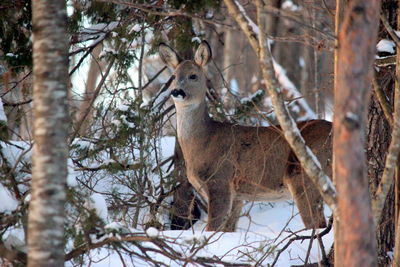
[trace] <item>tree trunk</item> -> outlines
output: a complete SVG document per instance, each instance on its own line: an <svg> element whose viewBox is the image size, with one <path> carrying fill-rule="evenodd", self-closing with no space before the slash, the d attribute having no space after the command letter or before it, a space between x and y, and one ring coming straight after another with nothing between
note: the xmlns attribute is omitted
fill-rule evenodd
<svg viewBox="0 0 400 267"><path fill-rule="evenodd" d="M94 112L91 107L92 99L93 98L98 96L95 93L97 85L97 81L102 71L106 65L104 61L99 58L99 56L103 48L103 44L99 43L93 50L88 72L87 75L86 86L85 91L83 95L83 100L80 105L78 114L77 115L77 119L80 120L83 118L85 113L90 110L89 114L85 118L79 130L79 134L83 136L83 135L88 134L91 125L93 120L93 114Z"/></svg>
<svg viewBox="0 0 400 267"><path fill-rule="evenodd" d="M32 1L33 15L33 26L34 40L33 44L34 104L33 114L34 140L32 178L32 198L29 209L28 232L28 266L64 266L64 205L66 196L65 189L66 185L68 149L67 142L68 123L67 100L68 72L68 38L66 32L66 24L67 20L66 5L64 0L42 0L40 1Z"/></svg>
<svg viewBox="0 0 400 267"><path fill-rule="evenodd" d="M372 67L375 54L375 48L379 22L380 0L369 1L357 0L351 0L347 7L344 21L339 36L339 42L337 79L335 98L334 137L333 142L334 164L334 172L338 196L338 213L340 220L336 242L336 266L344 266L348 267L357 266L376 266L376 252L375 231L372 214L370 196L368 188L366 157L364 152L367 103L370 95Z"/></svg>

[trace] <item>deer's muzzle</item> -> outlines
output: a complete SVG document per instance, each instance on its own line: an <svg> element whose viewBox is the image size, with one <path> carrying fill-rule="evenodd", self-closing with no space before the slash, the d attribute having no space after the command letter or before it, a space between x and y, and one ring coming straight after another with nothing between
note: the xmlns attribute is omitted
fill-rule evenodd
<svg viewBox="0 0 400 267"><path fill-rule="evenodd" d="M186 97L186 93L181 89L173 89L171 93L171 95L175 98L179 98L184 99Z"/></svg>

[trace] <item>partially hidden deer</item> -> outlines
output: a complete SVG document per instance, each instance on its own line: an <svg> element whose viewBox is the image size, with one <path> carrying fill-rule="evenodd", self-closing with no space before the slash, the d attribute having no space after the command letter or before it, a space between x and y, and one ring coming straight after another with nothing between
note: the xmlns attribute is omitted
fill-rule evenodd
<svg viewBox="0 0 400 267"><path fill-rule="evenodd" d="M297 206L306 228L319 228L327 226L324 215L322 197L308 176L306 175L284 137L279 126L261 127L247 127L211 119L208 113L206 100L207 82L204 68L209 62L212 55L211 50L207 42L203 41L199 46L195 54L194 60L181 61L176 52L166 44L160 44L159 49L160 56L164 63L173 69L175 77L171 85L171 95L175 104L177 119L177 138L182 150L186 166L188 180L199 194L208 202L208 214L207 231L234 231L237 219L244 200L251 201L278 201L293 198ZM318 158L326 174L331 176L331 123L323 120L312 120L297 124L306 143Z"/></svg>

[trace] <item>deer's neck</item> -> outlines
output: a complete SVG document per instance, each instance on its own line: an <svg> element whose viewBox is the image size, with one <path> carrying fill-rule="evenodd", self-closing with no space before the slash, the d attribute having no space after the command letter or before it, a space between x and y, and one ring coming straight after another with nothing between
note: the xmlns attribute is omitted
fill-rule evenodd
<svg viewBox="0 0 400 267"><path fill-rule="evenodd" d="M194 140L199 138L206 137L209 132L209 128L211 120L208 114L207 110L207 106L204 100L203 102L197 105L180 106L176 105L177 121L177 132L179 141L182 142Z"/></svg>

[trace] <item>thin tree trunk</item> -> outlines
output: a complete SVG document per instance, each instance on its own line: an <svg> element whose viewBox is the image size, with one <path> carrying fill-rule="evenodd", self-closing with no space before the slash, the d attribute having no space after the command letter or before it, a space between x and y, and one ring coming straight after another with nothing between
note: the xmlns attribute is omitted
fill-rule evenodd
<svg viewBox="0 0 400 267"><path fill-rule="evenodd" d="M103 44L99 43L93 50L91 56L92 56L87 76L86 85L85 91L83 96L83 100L80 105L78 113L76 117L78 120L82 119L86 111L89 110L89 114L86 117L79 130L79 134L83 135L87 134L92 122L93 118L93 111L91 107L92 98L98 97L95 95L95 91L97 83L96 83L101 73L105 66L105 62L99 59L99 56L103 48Z"/></svg>
<svg viewBox="0 0 400 267"><path fill-rule="evenodd" d="M395 195L395 244L394 251L393 266L396 267L400 266L400 224L399 215L400 211L399 206L400 205L399 200L400 187L399 182L400 184L399 177L400 173L399 172L399 157L397 157L395 177L394 191ZM396 51L397 55L396 56L396 69L395 92L395 100L394 107L395 113L393 117L399 119L400 111L400 79L399 81L400 75L400 47L397 46ZM400 4L398 1L397 12L397 30L400 30ZM392 130L395 127L400 127L400 125L393 125ZM392 135L392 140L394 138ZM400 142L398 139L397 142Z"/></svg>
<svg viewBox="0 0 400 267"><path fill-rule="evenodd" d="M66 32L66 23L67 19L66 4L64 0L42 0L40 1L32 1L33 27L34 40L33 44L34 104L34 146L32 159L33 163L32 174L32 198L29 209L28 232L28 266L64 266L64 205L66 196L65 189L66 185L68 149L67 142L68 119L67 104L68 66L68 38Z"/></svg>
<svg viewBox="0 0 400 267"><path fill-rule="evenodd" d="M376 248L375 229L373 221L367 175L366 157L364 152L367 104L370 94L372 68L375 52L375 47L379 22L380 0L367 1L361 0L351 0L347 6L345 18L339 34L339 48L337 62L337 80L335 96L334 134L333 149L335 157L334 166L334 172L338 195L338 209L340 221L336 243L336 266L354 267L359 266L376 266L377 262L376 255Z"/></svg>
<svg viewBox="0 0 400 267"><path fill-rule="evenodd" d="M336 0L335 26L335 36L338 37L343 20L344 16L344 11L346 0ZM335 41L334 60L334 98L337 91L338 91L338 62L338 53L339 41L337 37ZM334 242L333 248L334 260L334 265L339 267L340 261L338 253L337 255L338 250L337 246L338 242ZM340 223L335 217L334 219L334 240L338 240L339 237ZM337 181L336 180L337 176L335 173L335 167L332 171L334 176L332 178L336 188ZM335 166L335 158L336 156L334 152L332 156L333 160L333 166Z"/></svg>

